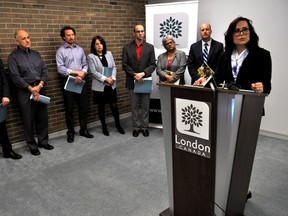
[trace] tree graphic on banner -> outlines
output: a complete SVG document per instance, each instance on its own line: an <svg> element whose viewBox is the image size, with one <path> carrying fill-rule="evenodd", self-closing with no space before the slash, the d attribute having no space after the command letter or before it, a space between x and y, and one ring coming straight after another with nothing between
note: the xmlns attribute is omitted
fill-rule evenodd
<svg viewBox="0 0 288 216"><path fill-rule="evenodd" d="M167 35L170 35L176 38L182 36L182 22L179 21L175 19L170 16L171 17L163 21L163 23L160 23L160 37L163 37Z"/></svg>
<svg viewBox="0 0 288 216"><path fill-rule="evenodd" d="M195 132L194 127L198 127L202 126L202 121L203 123L202 116L203 112L199 111L196 107L191 104L191 105L188 106L182 109L182 122L186 123L184 124L186 125L190 125L190 129L188 130L186 130L194 133L198 134L200 133Z"/></svg>

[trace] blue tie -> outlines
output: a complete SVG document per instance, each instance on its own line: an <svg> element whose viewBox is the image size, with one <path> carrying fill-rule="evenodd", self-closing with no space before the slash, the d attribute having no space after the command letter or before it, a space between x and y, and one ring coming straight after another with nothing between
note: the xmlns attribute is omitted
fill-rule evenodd
<svg viewBox="0 0 288 216"><path fill-rule="evenodd" d="M203 59L204 63L206 63L207 65L208 57L208 45L206 42L204 45L203 55Z"/></svg>

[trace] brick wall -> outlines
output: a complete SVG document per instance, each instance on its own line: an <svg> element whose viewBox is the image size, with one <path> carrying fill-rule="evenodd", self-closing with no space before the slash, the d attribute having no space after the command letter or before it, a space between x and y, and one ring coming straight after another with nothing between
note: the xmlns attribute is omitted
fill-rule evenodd
<svg viewBox="0 0 288 216"><path fill-rule="evenodd" d="M132 33L133 27L136 23L141 23L145 24L145 4L147 4L147 0L117 0L112 1L106 0L67 0L63 1L53 0L10 0L6 1L0 0L0 57L3 61L6 70L8 55L14 50L16 46L13 35L16 30L21 28L26 30L30 35L33 49L37 50L42 56L49 69L49 75L48 82L46 86L47 96L51 97L51 102L48 107L49 123L49 133L66 129L65 116L63 100L60 84L59 76L56 70L55 54L58 47L63 44L63 40L59 36L61 28L65 25L70 25L76 29L76 43L84 48L86 55L90 54L90 44L93 36L100 35L104 37L106 41L108 50L112 51L117 66L118 72L117 76L118 84L117 90L118 96L118 103L120 114L130 112L130 104L127 90L125 88L125 74L122 69L121 62L123 45L127 43L133 39ZM10 139L12 143L24 141L22 122L19 112L15 95L12 88L12 101L8 108L8 115L7 126ZM88 122L93 122L98 120L97 106L93 104L91 90L88 95L89 99L89 105ZM77 113L75 111L75 125L78 125ZM91 89L91 75L89 84L87 88ZM107 114L111 115L108 107Z"/></svg>

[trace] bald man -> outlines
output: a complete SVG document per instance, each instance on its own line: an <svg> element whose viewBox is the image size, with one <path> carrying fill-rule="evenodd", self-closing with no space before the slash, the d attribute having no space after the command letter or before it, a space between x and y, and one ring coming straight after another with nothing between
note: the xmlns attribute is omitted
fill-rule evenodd
<svg viewBox="0 0 288 216"><path fill-rule="evenodd" d="M38 148L43 148L47 150L52 150L54 147L48 144L48 122L47 105L40 102L40 94L45 94L45 86L48 76L48 69L41 57L41 55L36 51L31 49L31 43L29 34L25 30L19 29L14 35L15 41L18 47L9 55L8 62L9 72L11 79L15 86L17 94L18 102L22 116L24 133L26 141L32 155L36 156L41 154ZM34 127L35 129L37 138L37 142L35 141L34 134ZM34 100L29 98L32 93L34 96Z"/></svg>
<svg viewBox="0 0 288 216"><path fill-rule="evenodd" d="M191 84L192 84L200 78L199 74L198 74L197 70L204 62L203 52L205 48L206 45L207 47L208 53L208 57L207 62L206 62L211 69L215 72L217 67L218 59L220 55L223 51L223 44L211 38L212 31L211 26L209 23L204 23L200 25L200 31L199 31L201 38L202 39L197 42L192 44L190 48L187 65L188 65L188 70L191 77Z"/></svg>

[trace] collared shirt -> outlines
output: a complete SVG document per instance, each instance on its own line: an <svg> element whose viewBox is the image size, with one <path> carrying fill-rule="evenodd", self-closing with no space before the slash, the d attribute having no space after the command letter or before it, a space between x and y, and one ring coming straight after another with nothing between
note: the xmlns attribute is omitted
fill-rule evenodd
<svg viewBox="0 0 288 216"><path fill-rule="evenodd" d="M208 55L211 47L211 43L212 39L211 39L207 42L205 42L202 40L202 51L204 51L205 45L207 43L208 45L207 47L208 51Z"/></svg>
<svg viewBox="0 0 288 216"><path fill-rule="evenodd" d="M144 41L143 41L138 45L135 40L135 45L137 56L139 62L140 60L140 59L143 48Z"/></svg>
<svg viewBox="0 0 288 216"><path fill-rule="evenodd" d="M46 82L48 77L48 69L41 57L41 56L38 52L31 49L29 49L26 51L20 48L21 47L16 47L18 48L12 52L9 56L8 61L8 65L10 76L14 84L19 88L27 88L30 84L35 83L41 81Z"/></svg>
<svg viewBox="0 0 288 216"><path fill-rule="evenodd" d="M83 49L79 46L75 44L71 46L69 46L66 42L65 44L58 48L56 55L57 70L60 75L64 76L68 76L73 71L71 70L84 71L86 74L88 70L88 66L86 60L86 56Z"/></svg>

